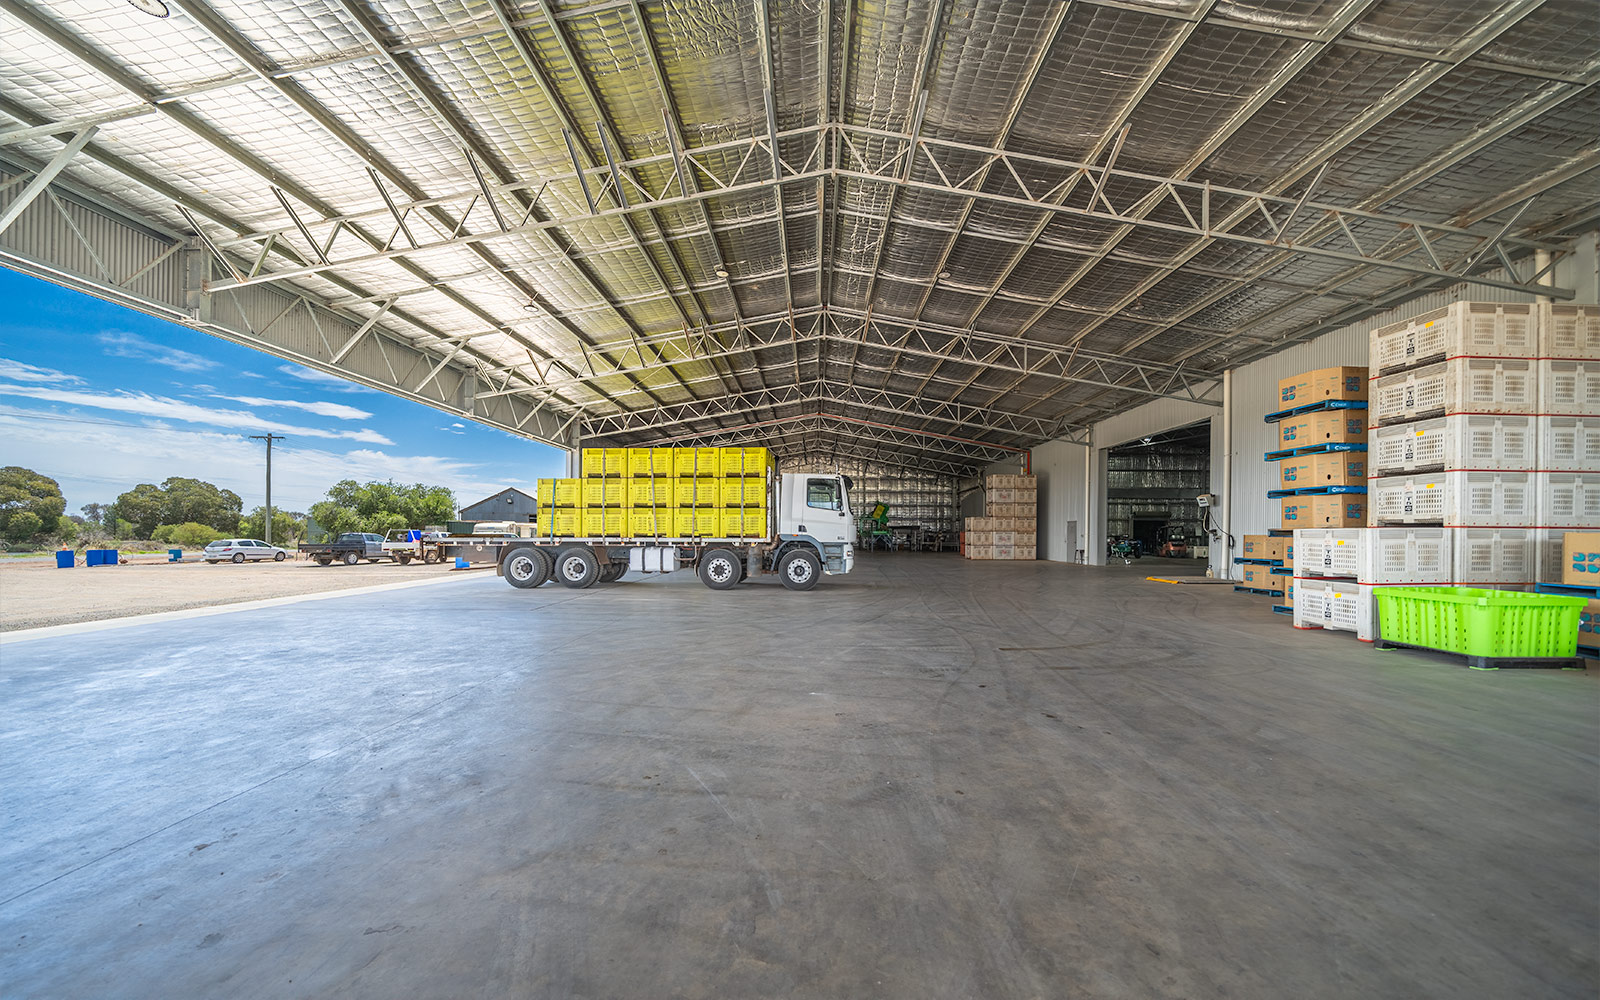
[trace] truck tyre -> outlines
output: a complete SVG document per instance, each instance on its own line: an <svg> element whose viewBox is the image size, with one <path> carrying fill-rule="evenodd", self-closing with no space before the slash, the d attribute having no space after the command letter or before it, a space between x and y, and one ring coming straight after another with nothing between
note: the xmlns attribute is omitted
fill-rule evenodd
<svg viewBox="0 0 1600 1000"><path fill-rule="evenodd" d="M424 553L423 559L425 563L436 563L440 561L440 556L437 551L429 550Z"/></svg>
<svg viewBox="0 0 1600 1000"><path fill-rule="evenodd" d="M275 562L280 562L285 561L286 557L286 553L281 551L276 553L273 558Z"/></svg>
<svg viewBox="0 0 1600 1000"><path fill-rule="evenodd" d="M536 548L528 547L520 547L507 554L502 564L504 576L511 585L520 589L533 589L543 584L550 578L551 562L547 554Z"/></svg>
<svg viewBox="0 0 1600 1000"><path fill-rule="evenodd" d="M344 563L349 566L353 566L358 564L360 560L360 556L354 552L348 552L344 557Z"/></svg>
<svg viewBox="0 0 1600 1000"><path fill-rule="evenodd" d="M742 561L737 554L729 550L719 548L707 552L701 559L699 569L699 577L707 587L714 590L728 590L738 585L740 581L740 565Z"/></svg>
<svg viewBox="0 0 1600 1000"><path fill-rule="evenodd" d="M815 587L821 575L821 561L811 549L797 548L788 552L780 559L778 570L783 587L793 591L806 591Z"/></svg>
<svg viewBox="0 0 1600 1000"><path fill-rule="evenodd" d="M331 565L333 561L333 557L330 555L319 555L315 557L318 564L325 567Z"/></svg>
<svg viewBox="0 0 1600 1000"><path fill-rule="evenodd" d="M245 557L243 553L235 553L232 557L231 561L236 564L240 564L245 561Z"/></svg>
<svg viewBox="0 0 1600 1000"><path fill-rule="evenodd" d="M600 568L597 558L591 550L582 546L572 546L558 551L554 560L554 576L564 585L573 589L584 589L593 585L600 578Z"/></svg>
<svg viewBox="0 0 1600 1000"><path fill-rule="evenodd" d="M622 580L628 569L628 563L613 563L614 570L611 578L611 582L616 582Z"/></svg>
<svg viewBox="0 0 1600 1000"><path fill-rule="evenodd" d="M396 562L403 566L408 565L412 558L412 555L408 553L401 553L394 557Z"/></svg>

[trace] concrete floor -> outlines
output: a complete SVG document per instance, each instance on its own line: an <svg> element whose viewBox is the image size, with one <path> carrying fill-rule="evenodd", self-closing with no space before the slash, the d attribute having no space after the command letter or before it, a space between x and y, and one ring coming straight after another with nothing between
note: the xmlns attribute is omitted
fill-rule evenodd
<svg viewBox="0 0 1600 1000"><path fill-rule="evenodd" d="M798 595L768 584L715 594L689 578L520 593L495 578L8 645L0 650L0 945L0 996L17 998L324 997L906 997L1590 997L1600 984L1600 688L1596 672L1479 672L1414 654L1375 652L1346 634L1300 632L1228 588L1145 584L1146 565L1105 569L911 554L866 556L853 576Z"/></svg>

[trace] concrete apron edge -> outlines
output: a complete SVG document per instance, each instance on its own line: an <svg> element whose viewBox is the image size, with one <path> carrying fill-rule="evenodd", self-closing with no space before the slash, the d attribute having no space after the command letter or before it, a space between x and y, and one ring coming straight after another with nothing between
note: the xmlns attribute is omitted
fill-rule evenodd
<svg viewBox="0 0 1600 1000"><path fill-rule="evenodd" d="M207 606L18 630L0 633L0 646L32 640L95 632L167 621L182 620L320 600L435 585L468 578L476 574L452 570L449 575L437 579L415 580L221 604Z"/></svg>

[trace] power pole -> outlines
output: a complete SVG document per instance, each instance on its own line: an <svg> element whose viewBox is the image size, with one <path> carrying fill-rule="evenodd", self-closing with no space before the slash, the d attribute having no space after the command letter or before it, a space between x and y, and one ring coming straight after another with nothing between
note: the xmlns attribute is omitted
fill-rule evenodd
<svg viewBox="0 0 1600 1000"><path fill-rule="evenodd" d="M283 436L268 433L267 435L251 435L249 439L258 440L263 440L267 443L266 462L266 483L264 529L264 540L269 546L272 542L271 468L273 442L285 440Z"/></svg>

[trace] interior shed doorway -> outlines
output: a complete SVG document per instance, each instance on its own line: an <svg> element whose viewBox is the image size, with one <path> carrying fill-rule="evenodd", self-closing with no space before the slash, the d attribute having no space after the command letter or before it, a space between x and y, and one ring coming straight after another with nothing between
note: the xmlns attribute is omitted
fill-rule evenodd
<svg viewBox="0 0 1600 1000"><path fill-rule="evenodd" d="M1106 509L1107 555L1110 559L1119 545L1128 545L1140 557L1184 560L1183 565L1203 572L1207 541L1197 497L1210 491L1211 429L1209 420L1146 436L1107 449Z"/></svg>

